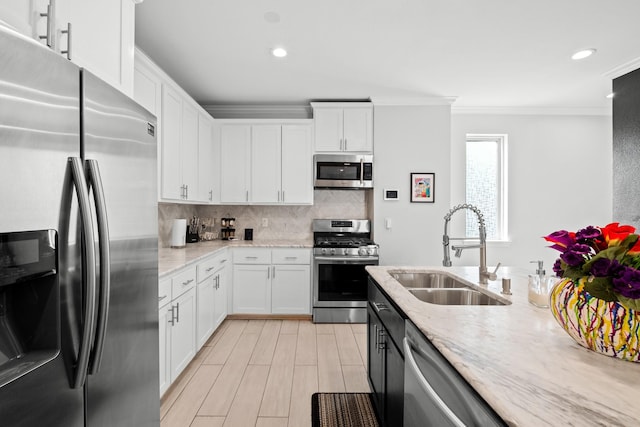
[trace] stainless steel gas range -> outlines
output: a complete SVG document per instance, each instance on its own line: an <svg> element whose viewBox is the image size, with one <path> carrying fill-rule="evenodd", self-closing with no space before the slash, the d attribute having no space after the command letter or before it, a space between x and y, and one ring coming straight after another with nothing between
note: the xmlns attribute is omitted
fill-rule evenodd
<svg viewBox="0 0 640 427"><path fill-rule="evenodd" d="M370 220L352 220L318 219L313 221L314 245L313 317L314 323L366 323L367 287L367 274L364 266L371 265L378 265L379 261L378 252L378 246L371 239Z"/></svg>

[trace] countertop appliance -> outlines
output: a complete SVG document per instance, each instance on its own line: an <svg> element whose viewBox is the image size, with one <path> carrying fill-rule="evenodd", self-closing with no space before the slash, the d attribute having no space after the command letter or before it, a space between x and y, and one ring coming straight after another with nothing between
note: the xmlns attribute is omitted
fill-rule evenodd
<svg viewBox="0 0 640 427"><path fill-rule="evenodd" d="M313 275L313 322L318 323L366 323L367 289L367 275L365 265L379 265L378 246L371 239L370 220L315 219L313 223L314 242L313 257L314 266Z"/></svg>
<svg viewBox="0 0 640 427"><path fill-rule="evenodd" d="M493 410L461 376L408 319L405 323L405 337L403 341L405 360L404 383L404 427L440 426L447 427L483 426L507 426Z"/></svg>
<svg viewBox="0 0 640 427"><path fill-rule="evenodd" d="M158 331L157 291L158 267L157 179L155 117L122 93L37 42L0 26L0 200L0 417L2 426L63 426L68 427L159 426Z"/></svg>
<svg viewBox="0 0 640 427"><path fill-rule="evenodd" d="M314 187L319 188L339 188L364 189L373 187L373 155L362 155L354 154L350 155L336 154L318 154L314 156Z"/></svg>

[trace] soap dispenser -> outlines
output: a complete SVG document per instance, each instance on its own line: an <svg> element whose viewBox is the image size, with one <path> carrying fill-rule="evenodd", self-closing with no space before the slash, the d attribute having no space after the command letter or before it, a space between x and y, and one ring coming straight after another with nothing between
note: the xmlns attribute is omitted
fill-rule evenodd
<svg viewBox="0 0 640 427"><path fill-rule="evenodd" d="M547 277L543 265L543 261L540 260L536 261L529 261L532 263L537 263L538 267L535 275L529 275L528 286L528 301L538 307L545 308L549 308L549 295L555 281L552 277Z"/></svg>

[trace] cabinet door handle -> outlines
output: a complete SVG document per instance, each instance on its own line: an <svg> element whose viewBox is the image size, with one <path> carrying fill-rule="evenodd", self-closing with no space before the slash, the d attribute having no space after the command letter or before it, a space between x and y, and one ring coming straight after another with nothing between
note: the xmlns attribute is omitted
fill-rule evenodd
<svg viewBox="0 0 640 427"><path fill-rule="evenodd" d="M270 270L272 269L268 268L267 269L267 279L270 279Z"/></svg>
<svg viewBox="0 0 640 427"><path fill-rule="evenodd" d="M273 279L275 279L276 275L276 271L275 266L272 266L273 271L272 276Z"/></svg>
<svg viewBox="0 0 640 427"><path fill-rule="evenodd" d="M175 318L174 308L173 304L169 310L171 313L171 318L168 322L169 324L170 322L173 327L175 324Z"/></svg>
<svg viewBox="0 0 640 427"><path fill-rule="evenodd" d="M285 200L285 192L283 189L282 194L282 201L284 204Z"/></svg>
<svg viewBox="0 0 640 427"><path fill-rule="evenodd" d="M380 354L379 353L379 342L378 325L376 324L374 324L375 345L376 353Z"/></svg>
<svg viewBox="0 0 640 427"><path fill-rule="evenodd" d="M209 193L209 201L212 201L213 200L212 196L213 190L210 190Z"/></svg>
<svg viewBox="0 0 640 427"><path fill-rule="evenodd" d="M176 322L178 322L178 324L180 320L179 319L179 313L180 315L179 308L179 303L176 303Z"/></svg>
<svg viewBox="0 0 640 427"><path fill-rule="evenodd" d="M66 34L67 36L67 49L65 50L61 50L60 53L64 55L65 53L66 55L68 60L72 60L72 25L69 21L69 23L67 23L67 29L61 31L62 34Z"/></svg>
<svg viewBox="0 0 640 427"><path fill-rule="evenodd" d="M246 190L246 200L248 203L249 199L249 192L250 191Z"/></svg>
<svg viewBox="0 0 640 427"><path fill-rule="evenodd" d="M40 13L40 17L47 17L46 28L46 35L40 35L38 39L45 39L48 47L53 49L53 38L52 36L54 32L54 26L55 24L53 18L52 11L52 7L50 3L47 7L47 13Z"/></svg>
<svg viewBox="0 0 640 427"><path fill-rule="evenodd" d="M347 151L348 150L347 146L348 148L348 141L345 137L344 142L344 151Z"/></svg>
<svg viewBox="0 0 640 427"><path fill-rule="evenodd" d="M385 337L386 333L384 328L380 328L379 330L379 334L380 336L378 342L379 350L382 351L386 348Z"/></svg>

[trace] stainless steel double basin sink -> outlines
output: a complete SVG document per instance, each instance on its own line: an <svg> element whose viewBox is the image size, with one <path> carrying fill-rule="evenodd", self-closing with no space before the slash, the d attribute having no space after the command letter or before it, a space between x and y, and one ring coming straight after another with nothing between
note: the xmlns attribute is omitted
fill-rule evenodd
<svg viewBox="0 0 640 427"><path fill-rule="evenodd" d="M390 275L410 292L415 297L421 301L432 304L445 305L507 305L511 303L503 300L473 288L456 277L446 272L403 272L389 271Z"/></svg>

